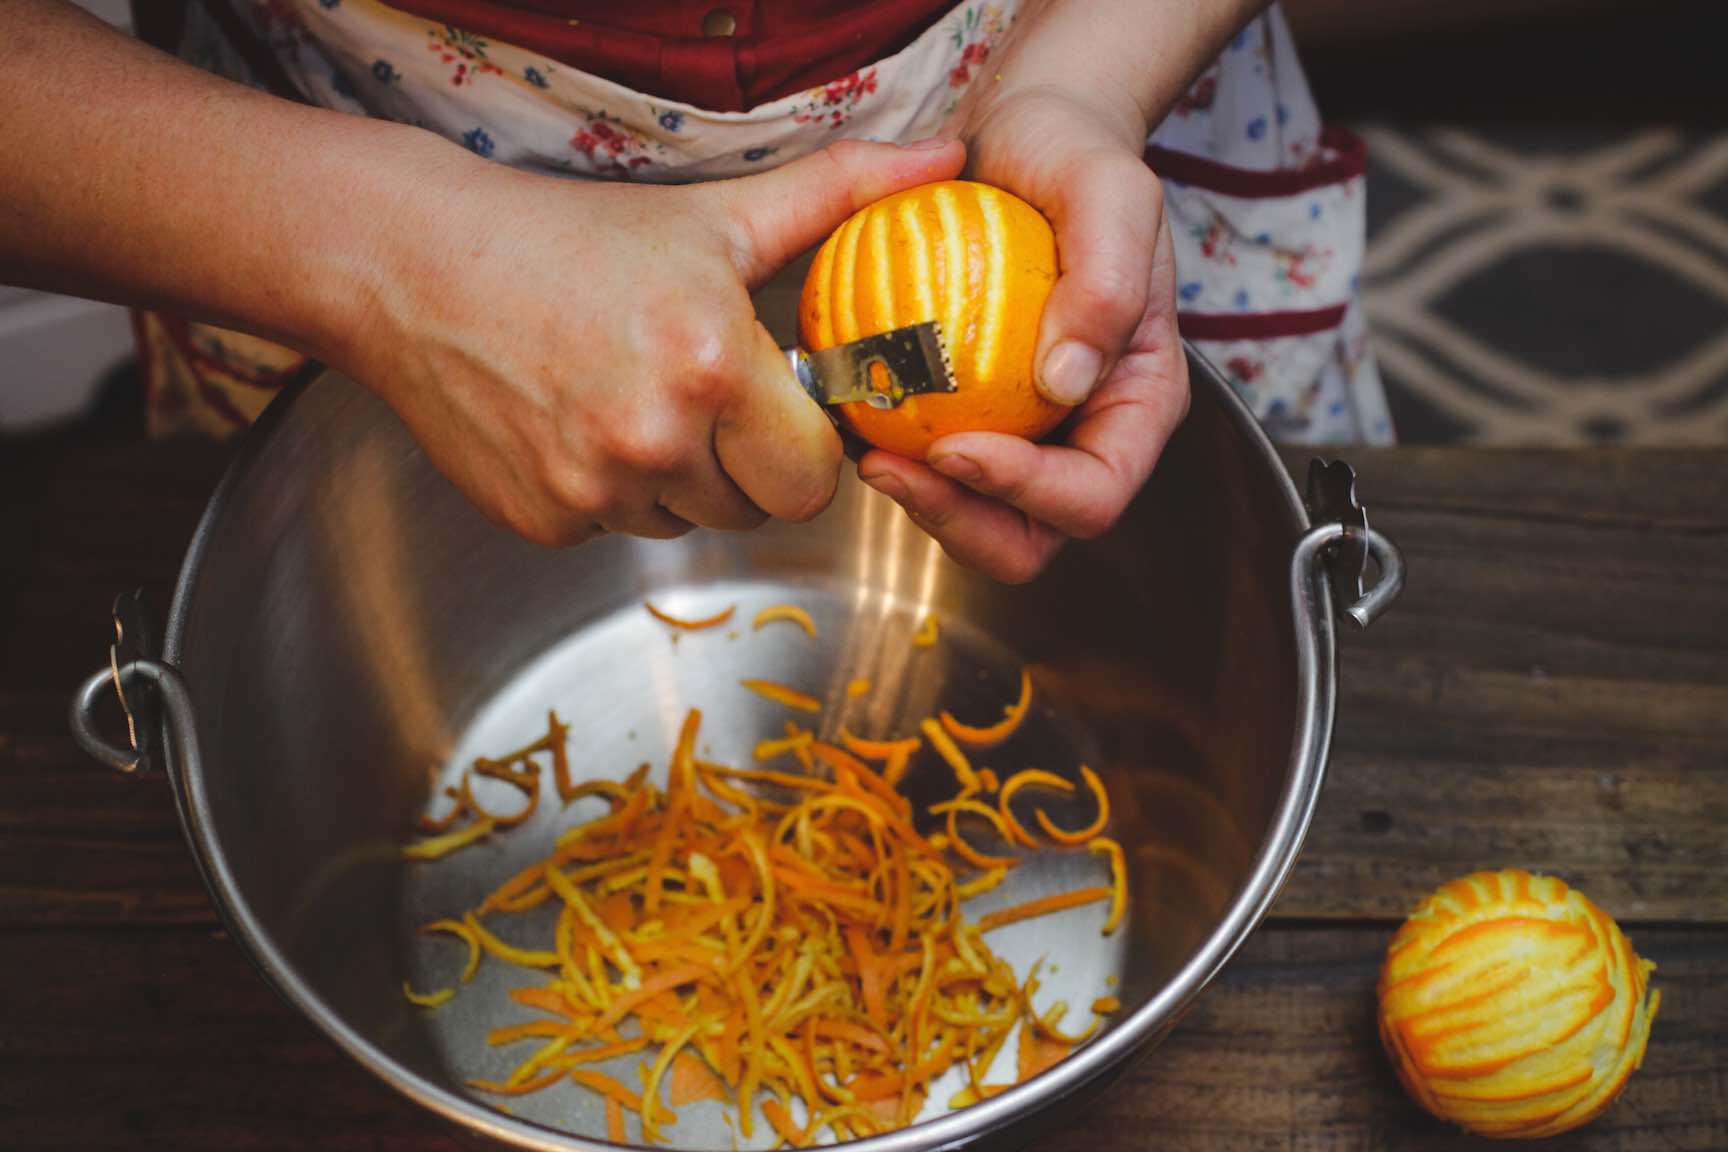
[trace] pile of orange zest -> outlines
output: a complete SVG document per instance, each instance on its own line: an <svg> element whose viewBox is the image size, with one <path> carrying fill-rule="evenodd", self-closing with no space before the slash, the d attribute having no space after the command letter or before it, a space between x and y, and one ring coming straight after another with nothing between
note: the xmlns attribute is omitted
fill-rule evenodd
<svg viewBox="0 0 1728 1152"><path fill-rule="evenodd" d="M932 746L953 771L962 793L967 794L980 790L981 784L967 757L954 743L934 718L925 718L919 727Z"/></svg>
<svg viewBox="0 0 1728 1152"><path fill-rule="evenodd" d="M942 726L953 739L971 748L984 749L994 748L1012 737L1021 725L1029 711L1032 697L1032 682L1029 670L1022 668L1020 695L1015 704L1004 707L1004 719L988 727L974 727L962 723L945 710L938 714Z"/></svg>
<svg viewBox="0 0 1728 1152"><path fill-rule="evenodd" d="M993 768L983 767L976 770L982 791L988 794L992 794L998 791L1000 781Z"/></svg>
<svg viewBox="0 0 1728 1152"><path fill-rule="evenodd" d="M686 631L699 631L718 627L728 622L733 616L736 610L735 604L709 617L698 619L685 619L671 615L656 607L652 602L644 600L644 608L656 619L674 628Z"/></svg>
<svg viewBox="0 0 1728 1152"><path fill-rule="evenodd" d="M403 990L405 998L411 1003L417 1006L428 1009L434 1009L450 1001L456 994L456 988L448 987L429 993L418 993L414 991L408 982L403 981Z"/></svg>
<svg viewBox="0 0 1728 1152"><path fill-rule="evenodd" d="M1036 810L1034 815L1041 828L1053 841L1066 846L1080 846L1098 836L1107 826L1110 816L1108 795L1096 774L1087 765L1081 765L1080 772L1084 781L1095 797L1098 811L1093 823L1077 831L1064 830L1054 824L1042 809Z"/></svg>
<svg viewBox="0 0 1728 1152"><path fill-rule="evenodd" d="M1017 1028L1028 1067L1042 1068L1071 1048L1053 1035L1062 1015L1053 1007L1040 1022L1012 968L989 949L983 934L1004 925L1111 898L1112 887L1085 888L1006 907L969 923L962 902L1000 884L1019 857L987 855L958 835L957 817L971 815L990 827L973 831L1007 846L1014 835L995 804L980 801L976 775L928 812L949 821L948 833L919 834L911 802L895 785L922 741L826 743L805 732L782 743L801 754L798 771L732 767L696 757L701 714L692 710L679 733L663 789L640 770L620 784L580 792L605 798L607 810L558 834L549 855L509 876L473 910L426 925L469 944L468 977L483 959L503 961L533 976L508 999L536 1015L492 1029L486 1041L496 1047L529 1042L535 1047L504 1079L470 1081L477 1089L503 1096L526 1095L568 1080L604 1097L608 1139L624 1141L627 1115L636 1114L645 1144L662 1140L677 1118L668 1106L724 1093L747 1140L762 1117L781 1141L802 1147L823 1139L852 1140L911 1124L927 1102L936 1079L959 1067L971 1081L958 1099L981 1100L1006 1088L981 1082ZM494 922L549 906L558 912L547 942ZM639 1051L639 1089L617 1078L617 1066ZM880 773L865 751L889 753Z"/></svg>
<svg viewBox="0 0 1728 1152"><path fill-rule="evenodd" d="M1011 776L1003 783L998 796L998 808L1011 840L1030 848L1037 848L1037 843L1028 830L1018 822L1011 809L1012 798L1022 789L1028 787L1043 787L1069 793L1074 791L1073 783L1052 773L1036 769L1026 769Z"/></svg>
<svg viewBox="0 0 1728 1152"><path fill-rule="evenodd" d="M1125 910L1126 900L1126 872L1123 851L1119 843L1113 839L1099 836L1086 845L1090 853L1108 855L1111 873L1111 901L1107 920L1101 931L1107 935L1113 933L1120 923Z"/></svg>
<svg viewBox="0 0 1728 1152"><path fill-rule="evenodd" d="M935 615L931 614L924 617L912 638L912 642L916 647L925 648L932 647L937 643L939 635L939 625Z"/></svg>
<svg viewBox="0 0 1728 1152"><path fill-rule="evenodd" d="M495 827L495 822L490 819L480 819L456 830L409 844L402 849L403 856L410 859L423 860L437 860L480 840L491 834Z"/></svg>
<svg viewBox="0 0 1728 1152"><path fill-rule="evenodd" d="M813 713L820 713L822 706L820 700L808 694L774 682L758 679L745 679L740 681L745 688L777 703L796 709Z"/></svg>
<svg viewBox="0 0 1728 1152"><path fill-rule="evenodd" d="M870 679L860 677L850 680L846 688L846 694L849 699L857 699L869 694L872 686Z"/></svg>
<svg viewBox="0 0 1728 1152"><path fill-rule="evenodd" d="M795 604L779 604L764 609L757 613L753 620L753 630L759 630L769 623L783 621L794 623L813 639L818 637L818 631L813 619L807 610Z"/></svg>
<svg viewBox="0 0 1728 1152"><path fill-rule="evenodd" d="M468 947L468 956L460 978L463 983L469 982L478 969L481 960L482 946L478 935L465 923L449 919L440 919L423 925L420 929L421 934L445 933L455 936L463 941Z"/></svg>

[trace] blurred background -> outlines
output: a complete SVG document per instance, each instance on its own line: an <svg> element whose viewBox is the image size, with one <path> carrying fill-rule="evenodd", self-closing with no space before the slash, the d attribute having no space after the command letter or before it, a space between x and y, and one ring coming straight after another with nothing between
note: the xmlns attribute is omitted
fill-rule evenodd
<svg viewBox="0 0 1728 1152"><path fill-rule="evenodd" d="M1728 70L1720 64L1719 5L1703 0L1285 0L1324 115L1369 141L1369 253L1363 277L1375 344L1404 443L1728 443ZM124 420L135 404L128 319L122 309L0 287L0 433L42 428L102 411ZM84 6L125 28L127 0L81 0Z"/></svg>

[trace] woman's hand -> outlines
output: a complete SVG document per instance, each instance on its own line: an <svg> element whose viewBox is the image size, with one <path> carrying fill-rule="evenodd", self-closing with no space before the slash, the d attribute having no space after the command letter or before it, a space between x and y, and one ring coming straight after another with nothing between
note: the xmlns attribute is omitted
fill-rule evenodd
<svg viewBox="0 0 1728 1152"><path fill-rule="evenodd" d="M952 128L970 147L970 175L1019 195L1041 210L1055 225L1061 272L1043 315L1035 364L1037 385L1053 399L1079 406L1056 443L1036 446L1016 438L977 433L938 440L923 463L872 452L859 464L865 480L893 497L959 561L1005 580L1026 581L1041 571L1067 538L1094 536L1110 528L1140 488L1188 405L1187 373L1176 325L1175 269L1159 182L1141 158L1147 134L1229 39L1267 0L1025 0L1006 40L997 47L953 118Z"/></svg>
<svg viewBox="0 0 1728 1152"><path fill-rule="evenodd" d="M330 360L389 401L438 468L491 517L542 545L574 544L605 530L664 539L698 526L750 528L769 515L801 521L822 511L834 492L842 447L827 417L803 392L778 348L755 316L748 292L858 209L903 188L957 174L964 148L948 140L919 148L846 141L759 177L683 187L583 185L473 162L413 184L370 305L346 329Z"/></svg>
<svg viewBox="0 0 1728 1152"><path fill-rule="evenodd" d="M1145 132L1137 116L1057 89L1038 87L1007 96L976 111L967 127L972 154L969 175L1017 194L1041 210L1055 226L1061 273L1043 313L1035 362L1036 384L1050 399L1077 407L1057 443L1036 445L1018 437L989 433L953 434L934 443L924 463L876 451L859 462L862 479L894 499L958 561L1006 581L1021 582L1036 577L1068 538L1090 538L1110 529L1145 481L1165 443L1188 409L1188 379L1176 325L1175 269L1159 182L1140 157Z"/></svg>

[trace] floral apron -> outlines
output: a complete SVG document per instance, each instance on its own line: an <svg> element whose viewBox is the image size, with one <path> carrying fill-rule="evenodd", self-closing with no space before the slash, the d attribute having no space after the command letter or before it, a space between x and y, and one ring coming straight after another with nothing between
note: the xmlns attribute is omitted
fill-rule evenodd
<svg viewBox="0 0 1728 1152"><path fill-rule="evenodd" d="M302 99L333 109L420 125L493 160L553 175L677 183L742 175L784 163L842 137L911 141L939 132L1014 17L1017 0L965 0L900 52L833 82L741 112L722 113L648 96L528 52L408 15L372 0L219 0L189 5L176 53L197 65L261 87L290 88ZM1181 329L1221 370L1275 437L1293 442L1390 442L1393 434L1380 381L1368 348L1356 282L1363 255L1363 147L1353 136L1322 127L1281 11L1274 6L1243 30L1151 136L1146 158L1163 179L1177 254ZM285 348L214 327L141 312L136 320L155 434L198 429L220 437L249 424L284 384L316 368ZM784 333L802 270L796 265L758 299L771 330Z"/></svg>

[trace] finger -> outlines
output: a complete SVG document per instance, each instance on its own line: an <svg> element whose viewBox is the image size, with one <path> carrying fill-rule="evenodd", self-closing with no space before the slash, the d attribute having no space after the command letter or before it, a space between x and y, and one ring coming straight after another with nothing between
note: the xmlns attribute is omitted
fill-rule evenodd
<svg viewBox="0 0 1728 1152"><path fill-rule="evenodd" d="M772 171L709 185L703 190L712 193L723 212L737 272L754 290L793 258L822 241L854 212L892 193L924 183L953 178L963 167L966 152L959 140L940 138L907 146L844 140Z"/></svg>
<svg viewBox="0 0 1728 1152"><path fill-rule="evenodd" d="M727 476L752 503L772 516L795 521L808 520L822 511L831 501L838 479L842 443L825 413L803 390L785 357L765 329L757 325L751 373L715 422L714 451Z"/></svg>
<svg viewBox="0 0 1728 1152"><path fill-rule="evenodd" d="M660 503L668 511L698 526L725 531L742 531L758 527L768 515L752 501L723 470L715 455L710 454L689 466L677 482L663 493Z"/></svg>
<svg viewBox="0 0 1728 1152"><path fill-rule="evenodd" d="M1141 159L1127 152L1089 153L1047 210L1055 227L1061 270L1041 317L1036 357L1038 386L1048 398L1071 407L1084 401L1124 353L1144 313L1162 212L1162 191L1157 179Z"/></svg>
<svg viewBox="0 0 1728 1152"><path fill-rule="evenodd" d="M1022 438L994 433L963 433L941 438L932 447L928 461L935 470L979 494L999 500L1073 538L1093 538L1109 530L1137 493L1186 410L1186 375L1173 373L1162 357L1134 353L1122 361L1080 416L1065 444L1034 444Z"/></svg>
<svg viewBox="0 0 1728 1152"><path fill-rule="evenodd" d="M1174 252L1168 226L1161 223L1152 263L1145 315L1126 355L1076 416L1065 445L1038 446L1017 438L984 433L964 433L946 437L933 444L927 459L936 470L979 493L997 498L1071 536L1090 537L1109 529L1141 487L1168 440L1187 412L1189 397L1187 366L1176 328Z"/></svg>
<svg viewBox="0 0 1728 1152"><path fill-rule="evenodd" d="M979 495L931 470L928 466L883 451L871 451L859 463L859 476L866 484L895 500L921 528L931 535L956 562L1007 583L1023 583L1035 577L1059 551L1065 539L1059 532L996 500Z"/></svg>

